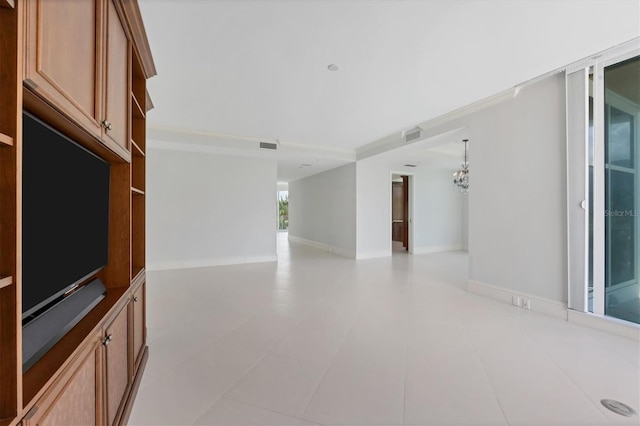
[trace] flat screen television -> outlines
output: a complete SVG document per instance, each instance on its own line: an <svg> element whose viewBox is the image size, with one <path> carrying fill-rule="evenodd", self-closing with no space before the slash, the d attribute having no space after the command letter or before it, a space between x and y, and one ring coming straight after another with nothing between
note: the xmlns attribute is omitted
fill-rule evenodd
<svg viewBox="0 0 640 426"><path fill-rule="evenodd" d="M22 313L23 325L36 317L104 267L108 259L109 208L110 164L31 114L25 111L23 115L22 227Z"/></svg>

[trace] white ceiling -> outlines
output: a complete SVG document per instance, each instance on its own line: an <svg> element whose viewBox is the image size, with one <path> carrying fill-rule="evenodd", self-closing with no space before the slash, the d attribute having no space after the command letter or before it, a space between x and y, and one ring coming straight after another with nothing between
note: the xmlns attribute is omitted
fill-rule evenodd
<svg viewBox="0 0 640 426"><path fill-rule="evenodd" d="M354 160L355 149L506 89L640 35L640 2L634 0L487 1L319 0L295 1L277 0L139 0L158 74L147 82L155 107L148 115L148 123L159 139L182 142L181 133L199 132L212 145L225 138L229 141L277 141L297 149L297 157L282 159L278 180L288 181ZM335 73L326 69L331 62L341 66ZM325 167L298 167L302 164L325 163Z"/></svg>

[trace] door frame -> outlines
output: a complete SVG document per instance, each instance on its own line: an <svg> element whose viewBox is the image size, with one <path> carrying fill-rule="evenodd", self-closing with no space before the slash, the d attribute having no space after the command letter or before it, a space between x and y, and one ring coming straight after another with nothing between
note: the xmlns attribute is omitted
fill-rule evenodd
<svg viewBox="0 0 640 426"><path fill-rule="evenodd" d="M400 170L391 169L390 171L388 183L389 193L388 201L389 201L389 236L388 240L389 242L389 252L393 255L392 236L392 222L391 218L393 217L392 205L393 195L393 175L399 175L408 177L407 181L409 185L408 192L408 216L409 220L408 229L408 254L414 254L415 238L414 232L415 228L414 217L415 195L415 172L412 172L404 170L400 171Z"/></svg>
<svg viewBox="0 0 640 426"><path fill-rule="evenodd" d="M579 63L565 70L567 86L567 201L568 309L581 312L594 314L610 320L617 320L605 315L605 216L593 214L593 284L592 307L589 301L589 232L588 228L590 212L589 201L593 202L593 211L604 211L605 204L604 121L604 104L605 92L602 78L606 67L640 55L640 50L636 42L611 49L601 55ZM594 97L593 114L593 166L594 170L593 183L593 198L590 200L588 179L589 157L588 98L590 94ZM589 92L588 81L590 71L593 72L593 92Z"/></svg>

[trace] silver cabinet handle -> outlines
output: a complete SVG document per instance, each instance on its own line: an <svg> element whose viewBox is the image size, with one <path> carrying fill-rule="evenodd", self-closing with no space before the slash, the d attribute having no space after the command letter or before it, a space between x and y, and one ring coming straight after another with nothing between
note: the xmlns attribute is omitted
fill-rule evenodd
<svg viewBox="0 0 640 426"><path fill-rule="evenodd" d="M134 302L138 302L138 300L139 300L137 296L134 296L133 299Z"/></svg>
<svg viewBox="0 0 640 426"><path fill-rule="evenodd" d="M104 346L108 346L111 342L112 340L112 336L110 333L109 335L105 337L102 343Z"/></svg>
<svg viewBox="0 0 640 426"><path fill-rule="evenodd" d="M102 121L102 124L105 129L110 131L113 128L111 123L107 120L106 119Z"/></svg>

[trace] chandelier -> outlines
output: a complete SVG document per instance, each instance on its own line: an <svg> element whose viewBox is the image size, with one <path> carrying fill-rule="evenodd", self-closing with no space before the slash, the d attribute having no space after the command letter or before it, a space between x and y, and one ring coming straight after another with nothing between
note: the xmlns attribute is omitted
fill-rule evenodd
<svg viewBox="0 0 640 426"><path fill-rule="evenodd" d="M460 170L456 171L453 175L453 182L455 186L460 192L467 193L469 192L469 165L467 159L467 145L468 139L463 139L465 146L464 162L462 164Z"/></svg>

